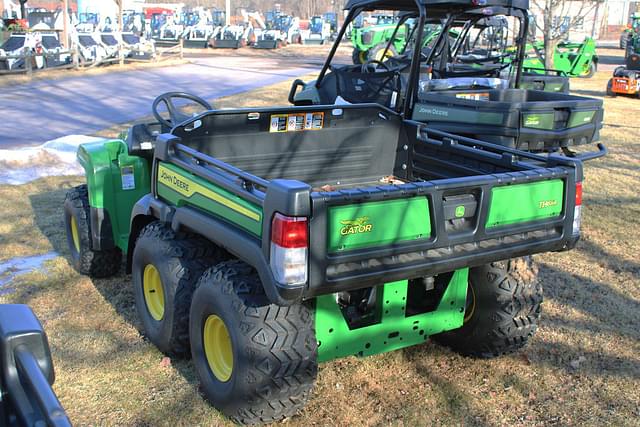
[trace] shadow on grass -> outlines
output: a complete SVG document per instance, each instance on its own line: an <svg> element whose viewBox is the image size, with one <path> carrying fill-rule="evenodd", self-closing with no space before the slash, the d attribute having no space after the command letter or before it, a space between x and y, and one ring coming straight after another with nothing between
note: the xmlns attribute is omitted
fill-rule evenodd
<svg viewBox="0 0 640 427"><path fill-rule="evenodd" d="M29 196L35 218L36 225L49 241L55 251L65 258L71 269L70 253L68 247L64 219L63 203L70 185L66 184L61 188L56 190L34 194ZM95 288L123 320L139 331L145 342L150 344L146 338L145 333L136 311L130 275L124 273L124 264L119 273L114 277L103 279L92 278L91 280ZM117 350L110 354L93 355L74 348L72 352L65 349L58 349L52 346L53 351L60 354L67 361L71 363L85 366L91 365L92 358L98 358L101 363L109 358L126 358L128 354L138 351L138 348L131 349L126 346L115 345ZM172 365L190 384L197 386L197 380L191 362L176 359L172 361ZM29 300L29 295L25 295L25 299Z"/></svg>

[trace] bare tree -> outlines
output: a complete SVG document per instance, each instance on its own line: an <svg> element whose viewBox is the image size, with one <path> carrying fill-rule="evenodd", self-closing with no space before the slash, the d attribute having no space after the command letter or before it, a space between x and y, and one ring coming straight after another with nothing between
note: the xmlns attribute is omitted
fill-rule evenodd
<svg viewBox="0 0 640 427"><path fill-rule="evenodd" d="M571 29L575 28L583 24L586 17L596 9L601 0L532 0L533 4L542 12L542 25L540 25L538 20L535 20L537 28L543 33L544 47L544 56L545 68L550 69L554 69L554 53L557 46L560 42L566 39Z"/></svg>

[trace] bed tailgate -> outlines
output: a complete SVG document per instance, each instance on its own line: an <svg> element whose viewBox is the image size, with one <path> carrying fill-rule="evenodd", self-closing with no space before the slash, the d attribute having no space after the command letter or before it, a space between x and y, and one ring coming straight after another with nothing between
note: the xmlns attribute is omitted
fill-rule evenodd
<svg viewBox="0 0 640 427"><path fill-rule="evenodd" d="M569 167L557 166L522 171L395 185L386 185L363 189L312 193L313 215L310 222L310 263L308 296L346 290L415 277L432 275L499 260L541 252L569 249L574 246L579 237L579 230L574 228L577 184L575 169Z"/></svg>

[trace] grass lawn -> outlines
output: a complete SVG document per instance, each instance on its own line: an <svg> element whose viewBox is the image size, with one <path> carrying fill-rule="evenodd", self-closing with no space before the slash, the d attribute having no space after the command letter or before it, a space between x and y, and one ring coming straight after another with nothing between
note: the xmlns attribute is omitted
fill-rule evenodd
<svg viewBox="0 0 640 427"><path fill-rule="evenodd" d="M461 357L431 342L408 349L362 359L352 357L322 364L313 398L302 413L283 424L295 426L324 425L589 425L640 425L640 223L640 100L632 98L605 98L606 117L601 139L611 150L607 157L587 163L585 170L582 238L575 251L536 255L545 291L545 301L539 330L528 346L516 354L492 360L477 360ZM145 338L135 311L129 276L123 274L108 280L93 280L77 274L68 264L61 203L68 188L83 181L78 177L53 177L18 186L0 186L0 263L14 257L56 252L61 255L46 264L45 270L22 275L12 281L16 292L0 297L0 302L28 303L35 311L47 330L56 369L55 390L75 425L227 425L227 421L200 397L191 361L172 360L170 366L161 363L163 356ZM289 82L216 101L218 107L285 104ZM573 93L602 98L610 72L601 71L593 79L572 79ZM120 128L112 128L103 134L116 136Z"/></svg>

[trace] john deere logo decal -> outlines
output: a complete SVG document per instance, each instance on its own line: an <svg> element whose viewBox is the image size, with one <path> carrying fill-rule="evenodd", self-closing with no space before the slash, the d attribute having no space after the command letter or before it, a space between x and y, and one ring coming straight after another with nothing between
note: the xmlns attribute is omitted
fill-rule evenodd
<svg viewBox="0 0 640 427"><path fill-rule="evenodd" d="M557 200L544 200L539 202L539 208L541 209L550 207L555 206L558 204Z"/></svg>
<svg viewBox="0 0 640 427"><path fill-rule="evenodd" d="M367 224L370 217L364 216L353 220L341 220L340 222L343 226L340 230L340 234L344 236L347 235L354 234L372 232L373 224Z"/></svg>
<svg viewBox="0 0 640 427"><path fill-rule="evenodd" d="M465 206L463 205L459 205L461 206L457 206L455 210L455 216L456 218L460 218L464 217L465 213Z"/></svg>

